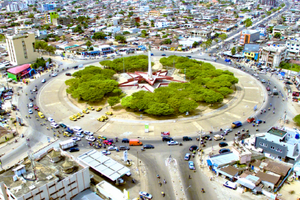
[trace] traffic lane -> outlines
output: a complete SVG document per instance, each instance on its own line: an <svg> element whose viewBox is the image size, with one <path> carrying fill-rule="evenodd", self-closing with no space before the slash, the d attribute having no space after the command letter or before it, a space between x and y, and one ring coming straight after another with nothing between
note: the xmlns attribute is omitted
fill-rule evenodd
<svg viewBox="0 0 300 200"><path fill-rule="evenodd" d="M147 169L148 179L148 184L149 190L148 192L152 194L155 200L156 199L160 199L162 195L161 192L165 192L166 196L165 195L165 199L171 199L169 200L175 199L175 196L173 192L172 182L170 178L168 169L165 165L166 154L159 151L163 148L155 148L155 150L151 149L144 151L136 150L136 155L134 151L130 150L129 153L134 155L139 159L143 161L141 162L146 166L143 166ZM164 178L167 182L166 184L162 183ZM156 175L160 175L160 179L158 179ZM163 186L161 186L157 183L161 182Z"/></svg>

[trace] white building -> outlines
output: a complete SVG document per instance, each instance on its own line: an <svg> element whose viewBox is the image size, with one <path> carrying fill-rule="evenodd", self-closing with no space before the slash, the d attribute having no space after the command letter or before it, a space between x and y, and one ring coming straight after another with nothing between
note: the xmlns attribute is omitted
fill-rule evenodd
<svg viewBox="0 0 300 200"><path fill-rule="evenodd" d="M285 60L286 58L286 46L281 46L277 45L277 47L275 44L272 46L263 47L262 53L261 60L265 61L267 66L272 67L274 68L279 66L280 62Z"/></svg>
<svg viewBox="0 0 300 200"><path fill-rule="evenodd" d="M90 187L90 176L88 167L72 159L72 158L68 153L61 151L55 151L53 150L49 153L46 151L33 161L29 160L25 160L22 164L5 171L0 177L0 200L46 200L53 199L68 200L72 198L82 191ZM31 162L34 162L34 171L32 168Z"/></svg>
<svg viewBox="0 0 300 200"><path fill-rule="evenodd" d="M157 21L159 22L155 22L155 24L154 24L156 28L165 28L170 26L172 24L168 21Z"/></svg>
<svg viewBox="0 0 300 200"><path fill-rule="evenodd" d="M286 41L287 55L287 57L292 58L299 57L300 49L300 38L296 39L297 38L291 38Z"/></svg>
<svg viewBox="0 0 300 200"><path fill-rule="evenodd" d="M35 0L24 0L24 2L28 5L34 5L35 4Z"/></svg>
<svg viewBox="0 0 300 200"><path fill-rule="evenodd" d="M35 36L32 32L27 34L18 35L10 36L6 35L6 43L10 61L14 65L24 64L29 63L35 61L38 57L38 53L35 49L34 47L35 41Z"/></svg>

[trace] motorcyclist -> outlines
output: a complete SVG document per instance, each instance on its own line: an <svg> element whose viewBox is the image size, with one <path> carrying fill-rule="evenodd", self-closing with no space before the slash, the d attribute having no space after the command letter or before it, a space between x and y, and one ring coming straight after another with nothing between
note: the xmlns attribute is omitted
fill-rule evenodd
<svg viewBox="0 0 300 200"><path fill-rule="evenodd" d="M163 193L162 191L161 193L164 198L165 194L164 191Z"/></svg>
<svg viewBox="0 0 300 200"><path fill-rule="evenodd" d="M164 184L166 184L166 180L165 179L163 180Z"/></svg>

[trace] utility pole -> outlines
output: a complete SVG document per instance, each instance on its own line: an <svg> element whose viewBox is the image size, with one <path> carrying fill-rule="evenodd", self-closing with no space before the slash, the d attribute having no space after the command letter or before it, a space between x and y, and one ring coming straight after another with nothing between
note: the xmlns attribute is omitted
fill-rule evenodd
<svg viewBox="0 0 300 200"><path fill-rule="evenodd" d="M125 73L124 58L124 54L122 57L123 57L123 73Z"/></svg>

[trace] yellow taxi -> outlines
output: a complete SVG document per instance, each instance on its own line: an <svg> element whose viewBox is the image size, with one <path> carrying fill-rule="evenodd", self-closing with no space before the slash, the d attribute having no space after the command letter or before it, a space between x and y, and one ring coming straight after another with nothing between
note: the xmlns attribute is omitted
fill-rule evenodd
<svg viewBox="0 0 300 200"><path fill-rule="evenodd" d="M89 110L88 109L84 109L83 108L82 113L87 114L89 114Z"/></svg>
<svg viewBox="0 0 300 200"><path fill-rule="evenodd" d="M84 115L80 112L78 112L77 115L79 117L84 117Z"/></svg>
<svg viewBox="0 0 300 200"><path fill-rule="evenodd" d="M76 121L78 119L73 117L74 116L70 116L69 119L73 121Z"/></svg>
<svg viewBox="0 0 300 200"><path fill-rule="evenodd" d="M90 106L86 109L90 110L94 110L94 107L92 106Z"/></svg>
<svg viewBox="0 0 300 200"><path fill-rule="evenodd" d="M102 110L102 107L101 106L97 108L96 111L98 112Z"/></svg>
<svg viewBox="0 0 300 200"><path fill-rule="evenodd" d="M96 120L103 122L109 118L106 116L102 116Z"/></svg>
<svg viewBox="0 0 300 200"><path fill-rule="evenodd" d="M112 115L114 114L110 111L104 113L107 115Z"/></svg>

